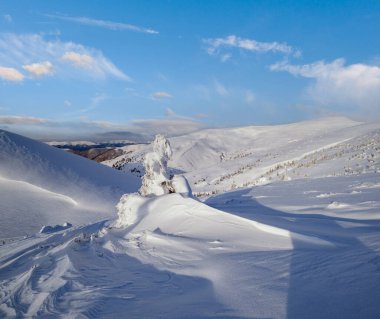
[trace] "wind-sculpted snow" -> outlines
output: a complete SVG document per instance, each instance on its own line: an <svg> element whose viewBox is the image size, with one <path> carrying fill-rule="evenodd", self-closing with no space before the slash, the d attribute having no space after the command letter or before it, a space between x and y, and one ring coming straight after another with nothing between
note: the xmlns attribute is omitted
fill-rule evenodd
<svg viewBox="0 0 380 319"><path fill-rule="evenodd" d="M48 232L0 241L0 318L303 318L380 318L380 231L379 124L363 124L342 119L332 119L274 127L256 127L221 130L206 130L169 140L174 150L168 169L160 156L154 158L162 164L158 171L169 191L158 197L153 192L137 193L138 187L127 190L121 198L112 199L116 209L109 209L109 215L97 208L97 199L85 210L81 197L60 188L48 187L49 182L38 184L28 177L28 170L18 162L25 176L20 181L5 175L0 180L0 207L5 227L16 233L19 223L24 229L41 219ZM146 154L153 148L145 145L130 146L128 157L118 160L140 170ZM47 157L40 162L33 157L32 175L41 167L46 168L46 176L53 177L54 157L46 150ZM85 188L76 178L81 192L85 190L110 205L101 192L102 187ZM193 198L190 185L208 198L203 202ZM25 148L16 146L17 155L25 159ZM89 223L89 214L99 221ZM66 221L72 223L72 227L61 225ZM4 143L8 148L20 144ZM42 165L47 158L53 164Z"/></svg>
<svg viewBox="0 0 380 319"><path fill-rule="evenodd" d="M0 210L1 214L0 233L0 238L22 236L35 233L44 225L50 225L61 224L67 221L77 224L92 221L112 215L114 206L122 194L129 191L136 191L141 184L140 179L130 174L125 174L50 146L6 131L0 131ZM17 227L12 226L17 222Z"/></svg>
<svg viewBox="0 0 380 319"><path fill-rule="evenodd" d="M236 293L236 288L227 286L232 257L239 253L285 251L293 248L292 234L299 244L312 249L323 247L331 250L334 246L330 242L314 237L293 234L288 231L225 213L209 207L193 199L176 194L170 194L165 196L146 198L146 204L138 210L136 221L129 227L116 227L102 222L83 227L64 230L51 235L40 234L0 249L0 278L1 282L0 311L4 316L31 317L60 316L58 315L110 318L126 316L130 318L152 317L187 318L237 316L242 312L251 311L249 294L239 302L244 304L245 310L230 300ZM234 276L250 275L238 273Z"/></svg>
<svg viewBox="0 0 380 319"><path fill-rule="evenodd" d="M377 318L380 314L378 287L380 283L380 240L379 205L373 206L379 194L375 176L361 177L346 176L310 181L291 181L286 188L280 183L232 192L209 199L208 203L216 208L210 207L196 200L176 194L148 197L139 196L139 201L130 203L126 207L136 207L135 219L127 225L115 220L71 228L51 234L41 234L0 247L0 314L12 318L57 316L99 318L127 317L132 318L151 317L180 318L255 318L260 317L283 318L359 318ZM338 194L340 201L350 205L332 215L329 197L318 197L319 194ZM356 219L362 213L350 211L352 203L360 204L360 200L364 202L362 219ZM365 218L372 213L373 219ZM219 209L227 210L234 214L224 212ZM359 196L354 190L363 192Z"/></svg>

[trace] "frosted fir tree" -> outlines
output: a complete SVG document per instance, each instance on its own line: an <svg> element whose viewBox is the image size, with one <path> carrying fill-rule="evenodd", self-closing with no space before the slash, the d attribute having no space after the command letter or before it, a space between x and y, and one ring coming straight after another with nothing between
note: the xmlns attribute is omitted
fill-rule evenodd
<svg viewBox="0 0 380 319"><path fill-rule="evenodd" d="M116 207L117 208L118 218L115 224L116 227L123 227L131 225L137 222L140 216L144 211L146 202L152 199L150 197L163 195L171 193L177 193L184 197L193 197L191 188L186 178L182 175L176 175L171 178L168 173L168 162L172 155L172 150L169 142L163 135L157 135L153 143L153 152L147 154L144 161L145 170L145 174L142 180L142 185L138 193L126 194L123 195Z"/></svg>
<svg viewBox="0 0 380 319"><path fill-rule="evenodd" d="M145 170L145 174L142 181L142 185L139 192L142 196L155 195L162 195L174 192L171 186L170 179L167 169L168 162L172 155L172 150L169 141L162 135L156 135L155 139L153 143L153 152L147 154L144 161Z"/></svg>

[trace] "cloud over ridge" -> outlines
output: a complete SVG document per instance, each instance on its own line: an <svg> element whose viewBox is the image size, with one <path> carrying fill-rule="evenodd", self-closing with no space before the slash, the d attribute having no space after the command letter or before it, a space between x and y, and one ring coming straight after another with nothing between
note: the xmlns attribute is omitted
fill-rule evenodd
<svg viewBox="0 0 380 319"><path fill-rule="evenodd" d="M310 64L300 65L289 64L287 61L279 62L270 66L270 71L284 71L296 76L314 79L314 83L309 86L307 92L310 97L316 102L325 106L337 105L345 108L349 108L353 109L358 108L380 113L379 100L380 102L380 66L359 63L347 65L345 59L340 58L328 63L324 61L318 61Z"/></svg>

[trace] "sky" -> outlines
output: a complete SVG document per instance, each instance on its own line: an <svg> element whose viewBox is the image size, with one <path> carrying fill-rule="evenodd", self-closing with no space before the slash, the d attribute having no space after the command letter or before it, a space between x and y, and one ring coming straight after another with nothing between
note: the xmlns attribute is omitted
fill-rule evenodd
<svg viewBox="0 0 380 319"><path fill-rule="evenodd" d="M179 135L202 128L287 123L324 116L342 115L361 120L380 120L380 1L275 1L207 1L124 1L72 0L58 1L0 0L0 128L43 139L76 139L122 132L141 134L154 134Z"/></svg>

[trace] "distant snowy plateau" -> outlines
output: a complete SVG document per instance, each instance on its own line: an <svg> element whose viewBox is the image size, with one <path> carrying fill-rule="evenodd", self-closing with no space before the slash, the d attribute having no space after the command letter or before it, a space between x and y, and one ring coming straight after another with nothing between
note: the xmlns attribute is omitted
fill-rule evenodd
<svg viewBox="0 0 380 319"><path fill-rule="evenodd" d="M152 156L152 145L144 144L129 145L117 148L116 158L98 163L10 132L0 131L0 318L374 318L380 318L380 123L360 123L339 116L323 119L276 126L256 126L222 129L207 129L169 139L172 152L163 148L168 163ZM154 159L147 169L147 177L164 178L174 176L164 187L175 192L161 195L143 194L141 185L148 157ZM169 168L167 174L160 169L167 164ZM194 196L187 192L189 183Z"/></svg>

